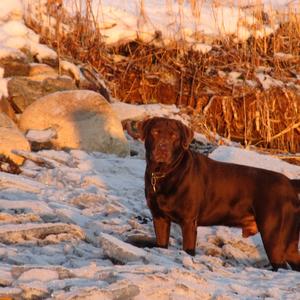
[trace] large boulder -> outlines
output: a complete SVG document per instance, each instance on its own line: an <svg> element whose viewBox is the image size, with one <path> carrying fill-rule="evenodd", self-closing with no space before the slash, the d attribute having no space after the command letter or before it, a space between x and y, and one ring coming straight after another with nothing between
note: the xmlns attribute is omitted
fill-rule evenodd
<svg viewBox="0 0 300 300"><path fill-rule="evenodd" d="M11 119L4 113L0 113L0 154L3 154L7 156L11 159L16 163L21 165L25 159L21 157L12 153L12 150L17 149L28 151L30 150L30 146L28 141L25 138L21 131L17 127Z"/></svg>
<svg viewBox="0 0 300 300"><path fill-rule="evenodd" d="M25 110L20 119L19 125L22 131L27 131L31 129L38 130L42 130L50 128L56 130L56 137L51 140L52 144L57 149L81 149L87 151L97 151L116 154L120 156L128 155L129 151L129 147L123 131L121 123L116 114L112 109L109 103L99 94L95 92L86 90L72 90L74 91L57 92L43 97L33 103Z"/></svg>

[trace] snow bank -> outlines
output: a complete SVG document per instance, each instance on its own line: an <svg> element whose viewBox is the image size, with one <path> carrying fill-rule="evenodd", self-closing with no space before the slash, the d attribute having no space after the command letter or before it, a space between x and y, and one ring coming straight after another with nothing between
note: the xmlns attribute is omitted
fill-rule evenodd
<svg viewBox="0 0 300 300"><path fill-rule="evenodd" d="M234 163L256 167L271 170L283 174L292 179L300 178L300 167L295 165L290 164L270 155L260 154L254 151L247 150L233 147L220 146L209 155L209 157L216 160L225 162Z"/></svg>
<svg viewBox="0 0 300 300"><path fill-rule="evenodd" d="M102 37L107 44L113 44L138 39L148 42L152 42L163 45L184 39L186 43L195 49L203 53L210 51L211 47L207 44L211 37L217 37L227 35L233 35L240 40L247 40L251 35L260 36L264 36L272 34L278 27L277 21L271 20L270 22L262 21L258 12L265 11L268 19L272 19L278 10L286 12L297 8L297 2L293 3L287 0L269 1L230 1L212 2L206 1L202 2L196 1L196 5L193 9L189 1L176 1L154 0L148 1L130 0L95 0L91 2L91 7L94 19L98 22ZM63 8L72 16L80 13L84 19L89 8L86 7L86 1L82 0L63 0ZM37 10L34 14L38 15L41 9L40 0L23 0L29 5ZM48 18L42 15L42 21L47 28L47 25L52 32L55 21L54 17ZM65 24L66 29L69 24Z"/></svg>
<svg viewBox="0 0 300 300"><path fill-rule="evenodd" d="M20 0L11 0L7 1L1 1L0 4L0 24L5 22L9 20L18 20L22 19L23 15L23 8L22 1Z"/></svg>
<svg viewBox="0 0 300 300"><path fill-rule="evenodd" d="M113 44L118 42L131 40L139 38L147 42L155 41L155 36L161 36L164 43L168 44L170 41L179 40L183 38L189 43L202 52L206 52L210 50L209 46L201 43L194 35L209 36L234 35L241 40L247 40L251 35L260 36L264 36L273 33L277 28L277 24L270 25L264 24L255 16L255 10L265 10L269 17L273 15L275 10L287 10L287 8L297 7L297 3L291 3L287 0L275 1L262 1L258 3L254 1L240 1L204 2L200 3L196 1L196 7L192 8L189 1L168 1L160 0L142 1L137 0L133 1L119 1L99 0L92 2L93 13L97 18L106 43ZM64 0L65 7L71 15L75 15L78 10L80 1ZM87 10L83 1L80 8L84 15Z"/></svg>

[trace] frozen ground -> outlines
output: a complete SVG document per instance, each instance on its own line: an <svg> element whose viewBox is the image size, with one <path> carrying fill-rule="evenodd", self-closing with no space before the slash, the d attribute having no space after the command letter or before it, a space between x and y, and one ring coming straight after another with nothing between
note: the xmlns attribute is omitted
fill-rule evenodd
<svg viewBox="0 0 300 300"><path fill-rule="evenodd" d="M179 228L173 224L169 249L147 248L138 248L131 245L143 240L152 241L154 236L150 214L144 199L143 180L145 165L142 142L130 140L131 147L140 153L135 157L119 158L115 156L99 153L87 153L75 150L70 153L50 150L27 154L29 158L23 168L23 172L20 176L0 172L0 294L21 295L22 299L38 296L42 299L154 299L300 299L300 272L281 270L276 273L267 270L269 267L259 235L246 239L242 238L241 230L224 227L198 227L197 255L193 258L181 251L181 234ZM279 170L292 178L300 178L300 167L289 165L277 159L236 148L222 146L210 155L216 159L248 164Z"/></svg>

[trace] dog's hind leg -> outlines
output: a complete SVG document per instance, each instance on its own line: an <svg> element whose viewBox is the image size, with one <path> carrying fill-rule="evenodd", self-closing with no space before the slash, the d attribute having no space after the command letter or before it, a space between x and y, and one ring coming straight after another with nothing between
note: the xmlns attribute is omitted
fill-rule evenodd
<svg viewBox="0 0 300 300"><path fill-rule="evenodd" d="M274 214L266 213L266 214L258 216L256 220L259 232L260 232L264 247L269 260L272 267L275 272L280 268L286 269L288 268L287 264L285 260L285 255L286 245L284 239L282 218L279 214Z"/></svg>
<svg viewBox="0 0 300 300"><path fill-rule="evenodd" d="M287 245L286 252L286 260L289 264L293 270L300 271L300 255L298 247L299 239L300 220L300 216L296 215L291 219L289 226L290 226L290 231L287 237L287 242L286 240Z"/></svg>
<svg viewBox="0 0 300 300"><path fill-rule="evenodd" d="M282 241L279 239L271 240L265 236L264 236L261 231L261 234L265 250L268 257L273 270L273 271L277 271L279 268L286 269L288 268L287 264L285 260L284 245L282 245Z"/></svg>

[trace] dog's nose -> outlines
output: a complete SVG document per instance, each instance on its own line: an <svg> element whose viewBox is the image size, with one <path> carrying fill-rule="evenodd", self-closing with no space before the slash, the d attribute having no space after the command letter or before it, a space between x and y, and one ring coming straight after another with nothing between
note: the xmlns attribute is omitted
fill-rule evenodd
<svg viewBox="0 0 300 300"><path fill-rule="evenodd" d="M168 149L167 144L168 143L162 142L160 143L159 144L159 148L162 150L167 150Z"/></svg>

